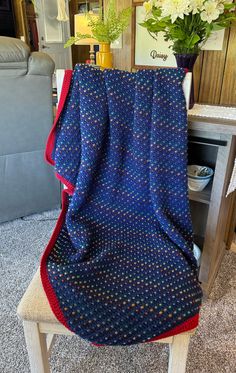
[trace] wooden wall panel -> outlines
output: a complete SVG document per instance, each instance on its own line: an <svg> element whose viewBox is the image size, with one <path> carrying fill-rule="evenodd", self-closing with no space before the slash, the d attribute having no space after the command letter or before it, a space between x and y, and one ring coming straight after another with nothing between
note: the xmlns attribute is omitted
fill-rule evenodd
<svg viewBox="0 0 236 373"><path fill-rule="evenodd" d="M195 101L198 101L199 99L199 95L201 79L202 68L203 60L203 54L200 54L195 63L193 72L194 80L194 93Z"/></svg>
<svg viewBox="0 0 236 373"><path fill-rule="evenodd" d="M220 100L224 71L225 62L227 53L229 34L229 30L226 30L224 40L223 47L222 51L205 51L201 52L203 55L203 59L201 76L198 101L204 103L219 104Z"/></svg>
<svg viewBox="0 0 236 373"><path fill-rule="evenodd" d="M228 47L224 70L223 81L220 100L220 104L232 104L236 105L236 22L232 26L230 31Z"/></svg>

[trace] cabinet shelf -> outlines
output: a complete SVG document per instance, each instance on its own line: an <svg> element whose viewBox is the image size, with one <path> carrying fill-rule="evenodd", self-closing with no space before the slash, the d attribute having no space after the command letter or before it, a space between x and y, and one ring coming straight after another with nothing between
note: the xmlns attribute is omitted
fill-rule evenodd
<svg viewBox="0 0 236 373"><path fill-rule="evenodd" d="M207 204L209 205L211 200L211 194L212 186L212 182L210 182L203 191L197 192L190 190L189 191L189 198L190 200L202 203Z"/></svg>

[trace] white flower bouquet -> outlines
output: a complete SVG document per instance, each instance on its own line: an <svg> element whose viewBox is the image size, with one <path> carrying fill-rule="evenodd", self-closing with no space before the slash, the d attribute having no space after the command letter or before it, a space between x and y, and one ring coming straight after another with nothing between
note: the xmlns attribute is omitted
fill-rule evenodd
<svg viewBox="0 0 236 373"><path fill-rule="evenodd" d="M141 25L147 29L151 35L155 38L159 32L163 32L165 40L172 42L172 50L177 54L199 54L202 46L209 37L212 32L229 27L232 21L236 19L235 13L236 5L230 0L151 0L144 2L146 17Z"/></svg>

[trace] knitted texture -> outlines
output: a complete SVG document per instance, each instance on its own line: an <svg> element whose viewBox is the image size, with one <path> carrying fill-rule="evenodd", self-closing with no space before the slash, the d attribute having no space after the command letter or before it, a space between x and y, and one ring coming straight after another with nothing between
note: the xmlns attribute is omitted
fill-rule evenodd
<svg viewBox="0 0 236 373"><path fill-rule="evenodd" d="M64 208L56 230L43 256L41 264L41 274L44 287L53 310L60 321L78 335L94 343L108 345L128 345L144 342L175 330L181 331L181 325L187 325L199 312L202 294L197 278L196 263L193 253L192 230L187 188L187 116L182 85L185 74L184 69L172 69L144 70L134 73L112 70L101 71L86 65L77 65L73 73L69 92L55 130L54 147L51 156L57 175L71 186L64 194ZM187 329L194 327L190 323Z"/></svg>

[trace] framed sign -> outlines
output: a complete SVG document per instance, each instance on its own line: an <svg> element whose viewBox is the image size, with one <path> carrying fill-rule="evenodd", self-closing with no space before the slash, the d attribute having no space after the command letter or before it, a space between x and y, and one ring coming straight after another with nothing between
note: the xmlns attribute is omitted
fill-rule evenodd
<svg viewBox="0 0 236 373"><path fill-rule="evenodd" d="M163 33L159 33L154 39L146 29L139 24L142 23L145 17L145 11L141 3L135 4L135 5L133 16L133 30L132 67L135 68L145 67L146 66L155 68L160 66L161 67L175 67L177 66L175 58L173 53L171 49L170 50L171 43L164 40Z"/></svg>
<svg viewBox="0 0 236 373"><path fill-rule="evenodd" d="M225 34L225 30L223 29L218 31L212 32L212 33L209 38L206 42L202 47L202 50L214 50L219 51L223 49L224 38Z"/></svg>

